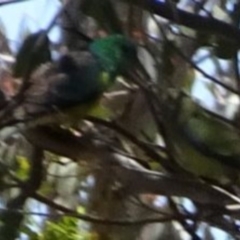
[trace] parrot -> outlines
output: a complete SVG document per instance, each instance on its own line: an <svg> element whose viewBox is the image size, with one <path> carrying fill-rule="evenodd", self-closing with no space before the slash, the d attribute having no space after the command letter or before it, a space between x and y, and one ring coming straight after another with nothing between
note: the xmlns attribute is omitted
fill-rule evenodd
<svg viewBox="0 0 240 240"><path fill-rule="evenodd" d="M119 34L113 34L105 37L93 40L89 45L87 50L82 51L68 52L64 54L56 61L43 64L33 72L29 82L29 86L24 94L24 99L22 104L16 115L21 118L34 118L37 116L47 116L48 113L56 113L62 118L73 114L74 118L88 114L96 105L103 92L113 85L118 75L123 75L138 68L137 48L136 44L124 36ZM50 120L40 120L38 124L54 120L52 115ZM79 113L74 115L74 111ZM66 114L66 111L62 110L70 111Z"/></svg>
<svg viewBox="0 0 240 240"><path fill-rule="evenodd" d="M184 95L184 96L170 100L165 107L166 118L165 122L168 136L172 143L172 150L179 165L188 171L199 177L212 180L224 185L233 182L238 183L240 170L240 135L237 129L231 124L216 116L211 114L193 100L190 96ZM170 103L172 106L168 107Z"/></svg>

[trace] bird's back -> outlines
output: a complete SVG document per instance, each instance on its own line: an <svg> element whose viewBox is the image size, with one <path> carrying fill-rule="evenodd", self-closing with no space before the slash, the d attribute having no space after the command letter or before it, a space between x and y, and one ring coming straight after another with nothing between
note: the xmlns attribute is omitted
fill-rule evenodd
<svg viewBox="0 0 240 240"><path fill-rule="evenodd" d="M116 76L128 72L131 68L133 63L137 60L136 47L133 43L123 36L119 35L113 35L95 40L89 44L88 51L71 53L67 54L59 59L59 61L41 66L33 75L30 82L30 86L26 92L23 107L26 116L40 115L46 113L54 111L60 111L67 108L82 104L92 104L107 88L113 84Z"/></svg>
<svg viewBox="0 0 240 240"><path fill-rule="evenodd" d="M24 104L25 110L28 114L40 114L58 109L58 110L79 104L85 103L95 99L99 96L104 89L100 80L102 73L101 67L97 60L92 56L90 52L79 52L64 56L56 63L50 63L42 65L33 75L31 79L30 86L26 92Z"/></svg>

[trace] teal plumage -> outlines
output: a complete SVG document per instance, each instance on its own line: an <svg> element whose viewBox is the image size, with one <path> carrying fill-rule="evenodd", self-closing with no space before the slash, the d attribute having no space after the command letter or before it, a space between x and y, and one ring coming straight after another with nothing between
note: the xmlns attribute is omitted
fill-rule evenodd
<svg viewBox="0 0 240 240"><path fill-rule="evenodd" d="M93 42L90 46L90 50L97 59L98 59L101 66L103 68L114 76L117 73L122 73L126 71L127 69L131 68L131 64L135 64L134 63L137 59L137 51L136 47L133 42L130 41L121 35L113 35L111 36L106 38L100 39L97 41Z"/></svg>
<svg viewBox="0 0 240 240"><path fill-rule="evenodd" d="M30 115L39 114L57 109L66 108L80 104L88 103L97 99L109 87L113 84L117 76L125 73L130 70L131 67L137 59L137 52L135 44L123 36L121 35L112 35L107 37L95 40L89 45L88 51L84 51L65 54L56 62L42 65L32 76L29 89L26 91L24 105L25 110L29 116Z"/></svg>

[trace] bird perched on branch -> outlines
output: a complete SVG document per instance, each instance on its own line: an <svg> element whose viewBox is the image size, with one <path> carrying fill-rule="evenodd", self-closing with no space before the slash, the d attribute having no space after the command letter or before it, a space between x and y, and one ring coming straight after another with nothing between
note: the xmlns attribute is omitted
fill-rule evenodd
<svg viewBox="0 0 240 240"><path fill-rule="evenodd" d="M191 99L189 96L184 95L179 98L174 99L176 109L167 106L166 111L166 124L168 133L172 143L173 151L178 162L182 167L198 176L204 177L210 179L215 180L222 184L229 183L229 181L239 181L240 161L240 134L231 124L213 115L205 110Z"/></svg>
<svg viewBox="0 0 240 240"><path fill-rule="evenodd" d="M115 81L118 75L123 75L138 68L139 62L137 56L137 49L135 44L124 36L117 34L94 40L90 43L87 51L68 53L62 56L57 62L44 64L35 71L30 78L29 87L24 94L24 100L21 106L21 114L26 118L45 115L51 112L58 113L61 118L70 114L63 114L62 110L72 109L80 115L86 115L93 107L103 92L109 88Z"/></svg>

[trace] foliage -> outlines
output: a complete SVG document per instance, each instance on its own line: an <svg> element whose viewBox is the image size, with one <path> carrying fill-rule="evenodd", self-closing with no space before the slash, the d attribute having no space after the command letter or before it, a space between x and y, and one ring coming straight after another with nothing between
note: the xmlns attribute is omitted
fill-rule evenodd
<svg viewBox="0 0 240 240"><path fill-rule="evenodd" d="M71 240L194 239L236 239L240 238L239 221L239 204L240 162L239 103L240 79L238 58L240 37L239 22L240 4L229 0L221 1L208 1L104 0L61 1L62 7L46 28L30 34L22 42L15 56L12 55L6 35L7 26L1 25L1 47L0 76L0 87L3 97L0 112L0 233L0 239L15 239L22 233L32 240ZM95 99L91 97L89 102L79 103L80 107L67 104L63 107L45 99L67 99L61 93L57 84L65 81L73 69L81 70L93 63L87 57L94 57L94 64L100 59L90 54L88 46L96 39L102 38L114 33L119 33L130 39L131 46L136 46L138 57L128 70L117 72L116 83ZM59 44L51 42L48 36L54 26L59 26L62 36ZM108 81L111 77L105 69L96 80ZM34 105L47 111L30 112ZM120 53L134 49L121 45ZM6 61L6 53L16 62ZM87 77L79 74L79 84ZM16 2L9 0L8 7Z"/></svg>
<svg viewBox="0 0 240 240"><path fill-rule="evenodd" d="M56 222L47 222L44 230L41 237L37 238L40 240L49 240L54 239L59 240L63 239L72 240L87 240L87 238L83 236L81 236L81 234L78 230L78 220L74 218L68 217L64 217L62 218Z"/></svg>

